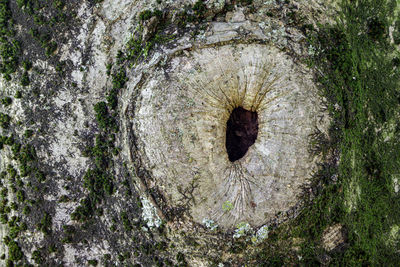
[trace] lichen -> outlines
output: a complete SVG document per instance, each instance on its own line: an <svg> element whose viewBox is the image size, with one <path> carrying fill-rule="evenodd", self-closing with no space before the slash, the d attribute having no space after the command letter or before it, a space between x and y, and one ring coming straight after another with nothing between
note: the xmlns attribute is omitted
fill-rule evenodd
<svg viewBox="0 0 400 267"><path fill-rule="evenodd" d="M205 227L211 231L213 231L217 229L218 228L218 224L216 224L213 220L205 218L203 220L203 225L204 223Z"/></svg>
<svg viewBox="0 0 400 267"><path fill-rule="evenodd" d="M222 210L225 212L228 212L232 210L233 208L233 204L229 201L225 201L222 206Z"/></svg>
<svg viewBox="0 0 400 267"><path fill-rule="evenodd" d="M252 236L251 240L253 244L258 244L265 240L267 237L268 239L269 229L267 225L264 225L257 231L255 235Z"/></svg>
<svg viewBox="0 0 400 267"><path fill-rule="evenodd" d="M242 223L237 224L235 231L234 230L233 238L238 238L250 235L253 231L253 230L249 223L245 222L240 222Z"/></svg>
<svg viewBox="0 0 400 267"><path fill-rule="evenodd" d="M143 219L146 223L149 228L157 228L161 226L162 222L162 221L157 214L155 207L153 206L147 198L143 197L141 197L142 209L142 215Z"/></svg>

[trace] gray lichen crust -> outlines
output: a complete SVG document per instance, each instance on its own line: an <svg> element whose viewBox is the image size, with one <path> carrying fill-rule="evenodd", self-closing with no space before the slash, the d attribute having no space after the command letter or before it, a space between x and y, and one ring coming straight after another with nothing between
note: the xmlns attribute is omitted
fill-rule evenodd
<svg viewBox="0 0 400 267"><path fill-rule="evenodd" d="M326 124L320 123L318 117L322 115L320 100L310 74L304 66L294 64L290 57L272 45L253 44L243 45L238 44L192 50L184 55L175 57L169 61L165 70L160 69L149 76L140 88L140 96L135 104L134 130L143 165L151 176L148 183L157 185L170 206L185 206L195 222L200 223L206 218L210 218L224 228L231 228L240 222L248 222L253 226L258 227L270 221L279 213L283 214L298 204L302 188L308 181L316 167L315 160L309 153L309 136L317 129L323 129ZM234 162L229 161L225 146L226 132L226 124L232 110L239 106L258 113L259 119L259 132L257 140L249 149L244 157Z"/></svg>

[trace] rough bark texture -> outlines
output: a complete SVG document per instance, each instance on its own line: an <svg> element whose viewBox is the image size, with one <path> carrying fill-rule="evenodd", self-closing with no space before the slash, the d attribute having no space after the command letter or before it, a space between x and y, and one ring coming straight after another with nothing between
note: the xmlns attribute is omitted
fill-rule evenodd
<svg viewBox="0 0 400 267"><path fill-rule="evenodd" d="M290 5L276 1L254 1L249 6L242 1L205 1L205 6L196 6L194 1L159 1L105 0L96 4L91 1L71 1L61 10L76 14L69 22L53 31L52 37L59 47L51 57L46 57L40 46L29 38L27 25L17 19L25 55L31 59L30 84L23 87L18 80L22 72L13 76L11 81L0 80L3 97L23 91L23 99L14 99L12 105L0 109L12 117L11 126L1 131L3 136L12 136L24 147L29 144L35 148L36 159L30 163L34 169L31 174L23 176L11 144L1 151L1 165L4 172L14 166L24 185L13 191L9 186L8 195L9 202L18 202L16 192L23 189L25 197L18 209L10 211L8 217L20 216L28 229L15 238L25 255L14 263L34 263L37 249L42 258L41 264L73 266L86 266L89 260L97 260L99 265L119 265L140 263L144 266L173 263L194 266L207 266L220 263L239 264L230 248L236 238L247 235L255 244L267 236L267 229L295 216L301 205L301 195L319 160L310 153L309 135L317 129L324 132L329 122L310 72L304 62L311 50L300 27L329 19L335 9L323 1L294 1ZM258 113L258 137L242 159L230 163L225 146L226 124L232 110L238 106ZM101 126L102 117L93 108L97 103L108 99L107 125ZM74 219L74 212L85 205L93 208L84 219ZM0 230L0 238L6 236L10 228L4 224ZM0 254L10 255L5 243L0 243ZM142 11L161 10L145 18ZM22 215L24 206L30 206L30 215ZM26 129L33 129L33 137L26 138ZM46 180L39 183L41 171L45 174ZM20 12L12 1L14 13ZM7 187L7 180L3 177L3 187ZM91 205L83 203L89 198Z"/></svg>

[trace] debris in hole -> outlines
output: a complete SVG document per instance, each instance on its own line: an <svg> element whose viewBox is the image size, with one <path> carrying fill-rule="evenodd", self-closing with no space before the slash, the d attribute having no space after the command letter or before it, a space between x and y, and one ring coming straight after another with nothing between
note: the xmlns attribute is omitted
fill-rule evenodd
<svg viewBox="0 0 400 267"><path fill-rule="evenodd" d="M251 145L253 145L257 138L258 130L258 116L256 112L249 111L241 107L238 107L233 110L229 118L227 123L226 140L226 147L228 155L230 161L233 162L243 157L246 153Z"/></svg>

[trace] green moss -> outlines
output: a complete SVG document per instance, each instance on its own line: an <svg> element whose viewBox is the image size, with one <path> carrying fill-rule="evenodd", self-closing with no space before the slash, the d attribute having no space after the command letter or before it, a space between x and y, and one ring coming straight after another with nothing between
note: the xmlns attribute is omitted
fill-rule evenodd
<svg viewBox="0 0 400 267"><path fill-rule="evenodd" d="M237 2L244 6L247 5L251 5L253 2L253 0L238 0Z"/></svg>
<svg viewBox="0 0 400 267"><path fill-rule="evenodd" d="M39 250L35 250L34 252L33 250L32 257L32 258L36 264L43 264L44 261L43 256L42 256L40 251Z"/></svg>
<svg viewBox="0 0 400 267"><path fill-rule="evenodd" d="M2 224L6 224L8 222L8 218L7 214L1 214L0 217L0 221Z"/></svg>
<svg viewBox="0 0 400 267"><path fill-rule="evenodd" d="M23 201L24 203L25 197L25 192L23 190L19 190L18 192L17 190L16 196L17 200L22 203Z"/></svg>
<svg viewBox="0 0 400 267"><path fill-rule="evenodd" d="M142 42L141 35L139 38L133 37L128 41L127 46L127 59L130 60L135 60L141 56L142 54Z"/></svg>
<svg viewBox="0 0 400 267"><path fill-rule="evenodd" d="M48 248L48 252L51 253L57 252L57 247L53 244L51 244Z"/></svg>
<svg viewBox="0 0 400 267"><path fill-rule="evenodd" d="M108 77L111 73L112 65L113 67L112 63L110 63L106 65L107 73L107 75Z"/></svg>
<svg viewBox="0 0 400 267"><path fill-rule="evenodd" d="M153 16L153 12L150 10L145 10L140 13L139 14L139 18L141 21L145 21L149 19Z"/></svg>
<svg viewBox="0 0 400 267"><path fill-rule="evenodd" d="M14 158L18 160L20 164L19 166L20 174L23 178L24 177L30 174L33 170L32 164L36 159L36 154L35 150L33 146L29 145L22 146L19 151L17 148L21 147L18 143L12 146L16 148L13 150Z"/></svg>
<svg viewBox="0 0 400 267"><path fill-rule="evenodd" d="M43 25L46 24L46 20L44 16L40 14L34 14L33 17L35 24L39 25Z"/></svg>
<svg viewBox="0 0 400 267"><path fill-rule="evenodd" d="M113 192L113 186L112 179L109 174L108 174L104 172L99 169L89 169L85 175L84 178L84 185L89 191L98 196L103 196L106 194L111 195Z"/></svg>
<svg viewBox="0 0 400 267"><path fill-rule="evenodd" d="M122 212L121 214L121 218L123 225L125 229L125 231L130 232L132 230L132 226L130 221L126 212Z"/></svg>
<svg viewBox="0 0 400 267"><path fill-rule="evenodd" d="M56 71L62 74L64 70L65 66L66 68L66 63L65 61L61 61L57 63L55 69Z"/></svg>
<svg viewBox="0 0 400 267"><path fill-rule="evenodd" d="M39 224L38 225L38 229L44 233L45 234L50 234L51 232L52 222L52 218L50 214L46 213L45 213L42 218Z"/></svg>
<svg viewBox="0 0 400 267"><path fill-rule="evenodd" d="M37 171L35 174L35 177L38 182L41 183L45 182L46 178L45 174L43 174L45 173L41 171Z"/></svg>
<svg viewBox="0 0 400 267"><path fill-rule="evenodd" d="M17 261L22 260L22 259L24 255L22 251L17 242L16 242L12 240L7 243L7 244L9 251L9 259L12 261Z"/></svg>
<svg viewBox="0 0 400 267"><path fill-rule="evenodd" d="M12 104L12 99L9 97L3 97L5 98L1 99L1 103L5 106L8 106Z"/></svg>
<svg viewBox="0 0 400 267"><path fill-rule="evenodd" d="M19 143L14 143L11 148L11 152L12 151L14 156L16 157L19 153L21 149L21 144Z"/></svg>
<svg viewBox="0 0 400 267"><path fill-rule="evenodd" d="M207 8L203 0L200 0L196 1L196 2L193 7L193 10L195 14L198 18L203 18L204 16L205 11L206 13Z"/></svg>
<svg viewBox="0 0 400 267"><path fill-rule="evenodd" d="M14 181L17 176L17 172L14 167L10 164L7 167L7 171L9 175L11 181Z"/></svg>
<svg viewBox="0 0 400 267"><path fill-rule="evenodd" d="M33 133L33 130L29 129L26 129L24 133L24 137L27 138L28 138L32 137Z"/></svg>
<svg viewBox="0 0 400 267"><path fill-rule="evenodd" d="M95 259L90 259L92 260L88 260L88 264L91 266L97 266L98 265L98 261Z"/></svg>
<svg viewBox="0 0 400 267"><path fill-rule="evenodd" d="M388 25L385 25L386 21L387 20L382 20L378 17L373 17L368 20L367 19L368 35L374 40L378 40L384 38L384 35L388 33Z"/></svg>
<svg viewBox="0 0 400 267"><path fill-rule="evenodd" d="M113 75L112 83L113 85L113 89L118 89L116 90L123 88L128 79L127 79L125 70L122 67L118 72Z"/></svg>
<svg viewBox="0 0 400 267"><path fill-rule="evenodd" d="M54 1L53 2L53 7L57 9L62 10L64 8L65 4L66 3L62 0L56 0Z"/></svg>
<svg viewBox="0 0 400 267"><path fill-rule="evenodd" d="M2 188L0 193L3 198L6 198L8 194L8 190L7 187L3 187L5 188Z"/></svg>
<svg viewBox="0 0 400 267"><path fill-rule="evenodd" d="M14 202L13 201L10 205L10 208L13 210L18 210L18 204Z"/></svg>
<svg viewBox="0 0 400 267"><path fill-rule="evenodd" d="M331 265L393 265L399 258L394 249L386 245L384 235L400 217L400 201L389 186L392 182L392 175L400 172L400 157L398 153L400 149L400 132L393 132L393 138L385 141L384 131L377 131L396 118L396 112L400 110L398 98L398 81L400 77L400 70L394 67L392 59L388 55L394 54L394 48L388 43L388 25L393 17L394 1L342 1L343 18L338 25L321 28L313 46L321 48L313 62L325 74L318 79L323 84L325 97L330 100L329 110L334 121L330 131L330 140L323 145L328 147L320 151L338 149L341 154L338 168L328 162L322 166L322 170L317 174L315 183L324 183L324 187L318 186L318 195L298 219L298 233L305 241L302 246L303 264L308 265L315 262L321 250L317 250L323 231L330 225L341 223L348 231L348 248L342 253L332 255ZM339 176L336 183L331 183L331 177L335 174ZM359 189L356 197L353 189L355 185Z"/></svg>
<svg viewBox="0 0 400 267"><path fill-rule="evenodd" d="M96 114L96 119L99 126L101 128L105 130L116 127L116 123L114 119L109 115L108 108L106 103L102 101L103 102L99 102L94 105L94 110Z"/></svg>
<svg viewBox="0 0 400 267"><path fill-rule="evenodd" d="M185 264L187 264L185 258L184 254L182 252L178 252L176 258L176 260L181 264L187 265Z"/></svg>
<svg viewBox="0 0 400 267"><path fill-rule="evenodd" d="M71 219L77 221L83 222L87 220L92 217L93 213L95 209L95 204L90 196L81 200L80 204L74 211L71 215Z"/></svg>
<svg viewBox="0 0 400 267"><path fill-rule="evenodd" d="M22 75L21 78L21 85L24 86L28 86L30 84L30 80L29 77L28 72L25 71Z"/></svg>
<svg viewBox="0 0 400 267"><path fill-rule="evenodd" d="M8 137L7 138L4 142L4 144L9 145L13 145L15 141L14 142L14 137L11 135Z"/></svg>
<svg viewBox="0 0 400 267"><path fill-rule="evenodd" d="M1 0L0 3L0 32L2 35L6 35L7 33L7 32L9 21L11 18L12 13L9 7L9 1L7 0Z"/></svg>
<svg viewBox="0 0 400 267"><path fill-rule="evenodd" d="M24 186L24 182L18 177L18 179L16 179L16 185L21 188Z"/></svg>
<svg viewBox="0 0 400 267"><path fill-rule="evenodd" d="M21 223L19 227L20 229L20 231L26 231L28 228L26 223L24 222L22 223Z"/></svg>
<svg viewBox="0 0 400 267"><path fill-rule="evenodd" d="M0 111L0 125L1 127L6 129L8 128L10 124L11 118L10 116L4 113L1 113Z"/></svg>
<svg viewBox="0 0 400 267"><path fill-rule="evenodd" d="M112 79L113 87L109 92L106 98L108 106L113 110L115 110L118 104L118 93L119 89L123 88L125 84L128 79L127 79L125 70L122 67L117 73L113 75L113 81Z"/></svg>
<svg viewBox="0 0 400 267"><path fill-rule="evenodd" d="M65 233L71 235L72 235L76 233L76 229L75 228L73 225L63 225L64 234Z"/></svg>
<svg viewBox="0 0 400 267"><path fill-rule="evenodd" d="M14 97L17 99L18 99L22 98L22 94L21 91L17 91Z"/></svg>
<svg viewBox="0 0 400 267"><path fill-rule="evenodd" d="M11 228L10 226L9 233L10 238L15 239L13 238L17 238L17 236L18 236L20 232L20 228L17 226L12 226Z"/></svg>
<svg viewBox="0 0 400 267"><path fill-rule="evenodd" d="M12 240L11 239L7 234L4 238L3 236L3 241L5 245L6 243L6 246L8 246Z"/></svg>
<svg viewBox="0 0 400 267"><path fill-rule="evenodd" d="M25 215L29 215L31 211L30 207L28 206L24 206L22 213Z"/></svg>
<svg viewBox="0 0 400 267"><path fill-rule="evenodd" d="M23 67L25 71L29 71L32 67L32 63L30 61L24 60L22 63L22 67Z"/></svg>
<svg viewBox="0 0 400 267"><path fill-rule="evenodd" d="M61 203L69 202L70 200L70 199L67 195L63 195L59 198L58 202Z"/></svg>
<svg viewBox="0 0 400 267"><path fill-rule="evenodd" d="M18 57L21 52L20 42L13 40L11 41L7 41L0 44L0 53L2 60L2 65L0 65L0 72L4 74L4 78L7 80L11 80L10 74L15 73L18 67Z"/></svg>
<svg viewBox="0 0 400 267"><path fill-rule="evenodd" d="M64 244L72 243L73 241L72 237L71 236L67 236L65 237L60 241Z"/></svg>

